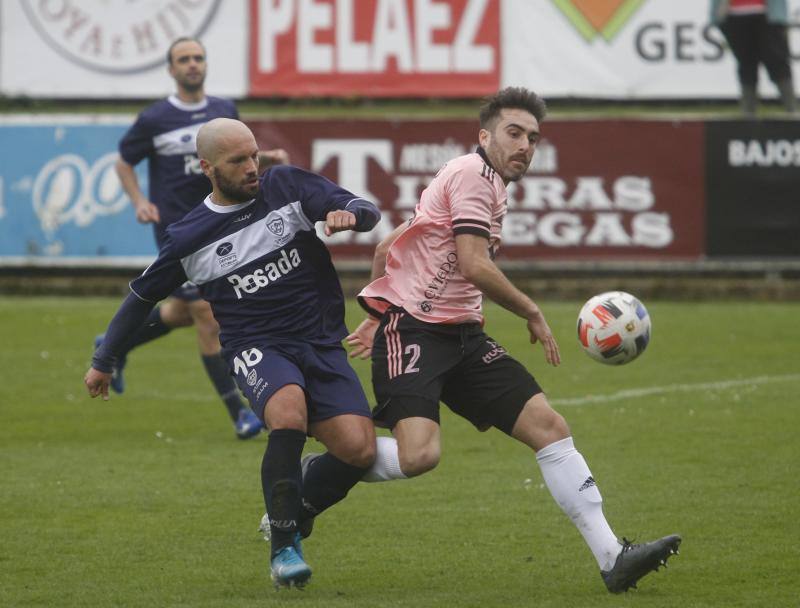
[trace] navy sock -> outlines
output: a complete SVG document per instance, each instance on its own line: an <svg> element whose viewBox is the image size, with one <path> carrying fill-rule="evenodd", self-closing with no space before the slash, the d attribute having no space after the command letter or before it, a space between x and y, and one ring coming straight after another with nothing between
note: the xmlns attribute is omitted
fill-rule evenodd
<svg viewBox="0 0 800 608"><path fill-rule="evenodd" d="M303 498L300 519L305 520L314 517L326 509L344 499L351 488L362 478L369 467L361 468L345 463L328 452L311 461L303 480Z"/></svg>
<svg viewBox="0 0 800 608"><path fill-rule="evenodd" d="M125 350L119 356L121 359L125 357L129 351L136 347L165 335L173 329L166 325L161 318L160 311L160 307L156 306L151 311L143 323L126 345Z"/></svg>
<svg viewBox="0 0 800 608"><path fill-rule="evenodd" d="M227 409L230 417L235 423L237 419L239 411L245 406L240 397L238 389L234 380L230 373L228 366L220 354L213 355L202 355L202 360L207 374Z"/></svg>
<svg viewBox="0 0 800 608"><path fill-rule="evenodd" d="M289 429L276 429L271 432L262 462L261 477L265 503L270 520L272 557L282 548L292 544L300 515L302 483L300 458L306 438L305 432Z"/></svg>

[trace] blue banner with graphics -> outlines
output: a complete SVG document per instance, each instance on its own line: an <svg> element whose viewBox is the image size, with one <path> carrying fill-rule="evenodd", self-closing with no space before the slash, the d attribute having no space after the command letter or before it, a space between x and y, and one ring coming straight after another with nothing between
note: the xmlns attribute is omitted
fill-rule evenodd
<svg viewBox="0 0 800 608"><path fill-rule="evenodd" d="M112 259L140 262L142 257L153 258L157 252L151 226L137 223L133 208L118 179L114 167L117 156L117 143L130 124L130 120L115 119L94 125L85 118L33 118L27 121L22 117L0 122L0 254L0 262L23 257L30 260L53 261L87 258L101 263ZM136 168L142 190L147 193L146 163Z"/></svg>

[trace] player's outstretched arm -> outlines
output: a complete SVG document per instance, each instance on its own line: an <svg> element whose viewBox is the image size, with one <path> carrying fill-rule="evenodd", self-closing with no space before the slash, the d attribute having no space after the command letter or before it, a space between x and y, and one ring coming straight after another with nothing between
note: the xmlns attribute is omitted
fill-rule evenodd
<svg viewBox="0 0 800 608"><path fill-rule="evenodd" d="M123 302L108 326L102 344L98 347L93 356L91 368L85 373L84 382L92 399L102 394L103 400L108 400L109 396L108 387L110 382L114 364L122 347L144 321L156 303L141 299L131 292Z"/></svg>
<svg viewBox="0 0 800 608"><path fill-rule="evenodd" d="M460 271L465 278L477 287L494 302L526 320L531 343L541 342L547 362L555 366L560 363L560 352L556 341L540 309L530 298L515 287L489 257L488 248L488 241L485 237L471 234L458 234L455 238Z"/></svg>

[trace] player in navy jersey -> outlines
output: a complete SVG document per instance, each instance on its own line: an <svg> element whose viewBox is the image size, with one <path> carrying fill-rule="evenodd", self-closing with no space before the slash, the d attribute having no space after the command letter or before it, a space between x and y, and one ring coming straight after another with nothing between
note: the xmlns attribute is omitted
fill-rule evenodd
<svg viewBox="0 0 800 608"><path fill-rule="evenodd" d="M167 227L181 218L210 192L211 184L201 170L196 151L196 135L202 125L216 117L239 118L233 101L205 95L204 88L206 69L205 50L199 41L189 38L180 38L171 45L167 55L169 72L176 84L176 93L149 106L139 114L135 123L120 141L119 148L120 157L116 165L118 176L135 209L137 219L143 223L152 223L157 244L162 246ZM174 328L195 325L197 332L199 349L205 369L216 390L225 404L239 438L245 439L257 435L262 429L260 422L244 404L221 356L217 324L207 303L200 296L195 286L187 284L176 289L163 304L153 310L140 329L120 352L111 386L118 394L124 391L123 371L128 351L166 334ZM260 151L259 160L261 168L272 164L289 162L285 150ZM142 193L134 169L144 158L148 160L149 198ZM95 347L103 341L103 335L96 337Z"/></svg>
<svg viewBox="0 0 800 608"><path fill-rule="evenodd" d="M366 473L375 459L376 441L368 400L340 342L346 335L343 294L328 251L315 232L315 222L324 220L326 235L345 230L368 231L381 219L377 207L320 176L285 164L268 169L258 180L258 151L253 133L239 121L219 117L202 126L196 138L201 167L212 183L213 192L183 218L166 228L157 260L131 283L131 291L111 322L84 381L91 396L107 398L115 359L158 301L189 279L210 304L221 329L222 353L254 410L270 432L261 470L263 491L271 528L271 573L276 585L304 585L312 573L301 552L301 532L316 515L343 498ZM302 472L300 457L308 433L329 448Z"/></svg>

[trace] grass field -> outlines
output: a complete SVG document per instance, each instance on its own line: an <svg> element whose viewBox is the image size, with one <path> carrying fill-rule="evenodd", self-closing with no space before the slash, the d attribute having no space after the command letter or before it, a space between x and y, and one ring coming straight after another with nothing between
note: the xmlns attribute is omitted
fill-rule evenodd
<svg viewBox="0 0 800 608"><path fill-rule="evenodd" d="M0 467L0 606L103 606L484 607L797 607L800 535L797 524L800 409L799 304L647 302L653 321L653 340L646 355L629 366L608 368L581 354L573 331L578 302L542 302L562 349L563 366L547 370L540 348L529 346L522 322L492 306L487 311L489 332L532 370L569 423L604 495L606 514L618 535L644 540L678 531L684 538L680 555L626 596L609 596L580 537L546 492L532 453L493 430L482 435L448 412L443 415L443 458L439 469L418 479L387 484L359 484L344 502L322 516L304 548L315 575L305 592L274 591L268 579L267 546L255 530L263 509L258 473L266 437L238 442L201 369L191 331L179 331L131 355L126 393L106 403L86 397L82 383L93 335L104 327L119 302L109 299L5 299L0 300ZM369 387L366 362L356 367ZM353 305L350 324L359 317Z"/></svg>

